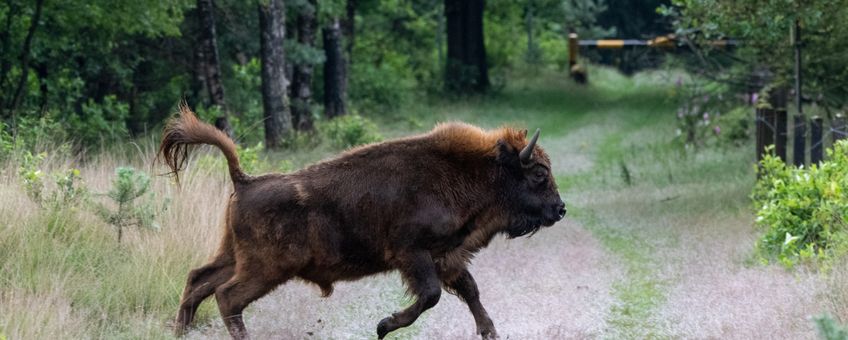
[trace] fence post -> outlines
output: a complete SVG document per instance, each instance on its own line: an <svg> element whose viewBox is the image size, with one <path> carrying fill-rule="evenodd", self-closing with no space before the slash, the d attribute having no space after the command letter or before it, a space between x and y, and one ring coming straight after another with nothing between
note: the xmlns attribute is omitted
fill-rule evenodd
<svg viewBox="0 0 848 340"><path fill-rule="evenodd" d="M572 32L568 36L569 62L569 70L571 78L578 84L585 84L588 78L586 69L578 64L579 50L579 43L577 34Z"/></svg>
<svg viewBox="0 0 848 340"><path fill-rule="evenodd" d="M794 46L794 70L795 104L797 112L794 118L794 130L793 157L794 165L799 166L804 165L804 137L803 114L802 89L801 38L800 21L796 19L791 33L791 39Z"/></svg>
<svg viewBox="0 0 848 340"><path fill-rule="evenodd" d="M786 142L787 118L786 116L787 92L786 88L780 87L771 89L768 93L769 108L757 108L757 117L756 134L757 142L756 146L757 158L758 163L762 159L766 146L775 145L775 146L775 153L784 160L786 159ZM778 111L782 112L780 122L778 126ZM778 141L780 145L775 144L775 139L776 135Z"/></svg>
<svg viewBox="0 0 848 340"><path fill-rule="evenodd" d="M846 124L846 116L842 113L837 113L834 117L832 124L833 141L836 142L843 139L848 138L848 124Z"/></svg>
<svg viewBox="0 0 848 340"><path fill-rule="evenodd" d="M774 110L767 108L757 108L756 111L756 159L758 163L762 160L766 147L774 144L774 128L776 120Z"/></svg>
<svg viewBox="0 0 848 340"><path fill-rule="evenodd" d="M572 32L568 34L568 42L569 64L569 70L576 65L579 54L579 49L578 38L577 34Z"/></svg>
<svg viewBox="0 0 848 340"><path fill-rule="evenodd" d="M787 110L784 108L779 108L774 111L776 123L775 124L776 133L775 148L775 154L785 162L788 161L787 154L788 130L788 119Z"/></svg>
<svg viewBox="0 0 848 340"><path fill-rule="evenodd" d="M822 131L823 119L815 115L811 120L811 138L810 165L817 164L823 159L823 140Z"/></svg>
<svg viewBox="0 0 848 340"><path fill-rule="evenodd" d="M805 164L806 131L805 121L803 116L799 115L793 115L793 128L794 132L793 141L794 139L793 148L793 157L794 165L799 166L799 167Z"/></svg>

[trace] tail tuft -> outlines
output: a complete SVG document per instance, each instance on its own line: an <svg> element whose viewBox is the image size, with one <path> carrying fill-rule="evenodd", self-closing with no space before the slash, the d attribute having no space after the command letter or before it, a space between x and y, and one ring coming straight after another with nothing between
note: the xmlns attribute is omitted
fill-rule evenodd
<svg viewBox="0 0 848 340"><path fill-rule="evenodd" d="M214 145L222 151L227 160L231 178L234 183L242 182L249 177L241 170L235 144L225 133L206 123L199 121L195 115L185 103L180 103L179 114L168 121L165 127L157 158L161 156L164 163L171 169L171 173L179 183L179 172L183 169L188 156L189 146L199 144L205 144Z"/></svg>

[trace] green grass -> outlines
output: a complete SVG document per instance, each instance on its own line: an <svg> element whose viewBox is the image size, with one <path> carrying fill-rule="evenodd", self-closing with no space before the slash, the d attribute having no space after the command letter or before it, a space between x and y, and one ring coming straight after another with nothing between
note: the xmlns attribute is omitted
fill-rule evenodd
<svg viewBox="0 0 848 340"><path fill-rule="evenodd" d="M616 256L624 266L625 278L613 284L614 295L617 299L617 304L613 305L607 316L608 330L606 336L613 338L629 337L638 338L657 338L657 331L649 321L652 313L664 300L662 289L663 282L657 279L655 275L657 260L652 254L654 246L642 239L635 238L626 231L607 227L596 214L590 210L585 211L572 209L572 217L584 222L586 228L592 232L594 236L600 240L604 247Z"/></svg>

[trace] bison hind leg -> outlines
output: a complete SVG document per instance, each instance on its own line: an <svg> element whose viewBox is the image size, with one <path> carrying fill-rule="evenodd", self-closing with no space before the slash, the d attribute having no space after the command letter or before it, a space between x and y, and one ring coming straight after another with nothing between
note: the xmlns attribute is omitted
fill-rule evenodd
<svg viewBox="0 0 848 340"><path fill-rule="evenodd" d="M184 334L192 322L199 306L204 300L215 292L216 288L230 279L234 273L234 265L232 259L228 256L220 256L211 262L190 272L188 278L180 304L174 327L174 332L178 337Z"/></svg>
<svg viewBox="0 0 848 340"><path fill-rule="evenodd" d="M319 283L318 285L321 290L321 296L325 298L330 296L333 294L334 288L333 284L331 283Z"/></svg>
<svg viewBox="0 0 848 340"><path fill-rule="evenodd" d="M239 269L231 279L216 289L215 294L221 316L228 331L233 339L249 339L242 317L242 312L249 304L265 295L294 276L288 271L278 271L273 276L266 275L270 272L263 269L254 267L254 271Z"/></svg>

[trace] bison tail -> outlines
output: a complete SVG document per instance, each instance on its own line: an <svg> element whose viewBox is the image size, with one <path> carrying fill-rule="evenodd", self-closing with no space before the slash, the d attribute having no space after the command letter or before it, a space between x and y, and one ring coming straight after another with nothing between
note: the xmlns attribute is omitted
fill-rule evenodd
<svg viewBox="0 0 848 340"><path fill-rule="evenodd" d="M182 103L179 108L179 115L169 120L165 127L162 141L160 145L158 155L170 169L175 178L179 182L178 172L183 169L187 158L189 145L204 144L214 145L222 151L227 161L231 178L234 183L244 182L248 177L240 167L235 143L223 132L212 126L199 120L186 104Z"/></svg>

